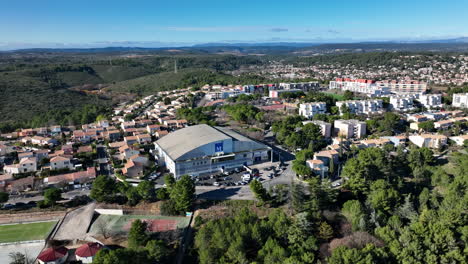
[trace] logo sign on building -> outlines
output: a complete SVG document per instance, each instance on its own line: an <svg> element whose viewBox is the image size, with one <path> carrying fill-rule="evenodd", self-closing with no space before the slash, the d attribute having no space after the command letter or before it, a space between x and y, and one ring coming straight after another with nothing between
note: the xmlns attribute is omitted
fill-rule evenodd
<svg viewBox="0 0 468 264"><path fill-rule="evenodd" d="M215 152L223 152L223 144L222 142L220 143L215 143Z"/></svg>

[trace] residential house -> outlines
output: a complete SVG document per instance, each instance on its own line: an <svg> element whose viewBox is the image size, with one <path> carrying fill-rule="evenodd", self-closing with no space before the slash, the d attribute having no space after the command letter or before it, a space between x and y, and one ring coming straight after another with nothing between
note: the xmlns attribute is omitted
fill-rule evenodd
<svg viewBox="0 0 468 264"><path fill-rule="evenodd" d="M306 166L311 169L314 173L320 175L323 179L325 176L328 172L328 168L322 160L307 160L306 162Z"/></svg>
<svg viewBox="0 0 468 264"><path fill-rule="evenodd" d="M468 139L468 134L464 134L466 135L462 135L450 137L451 140L455 141L456 145L461 146L463 146L465 141L467 141Z"/></svg>
<svg viewBox="0 0 468 264"><path fill-rule="evenodd" d="M159 138L161 138L167 135L168 133L169 135L169 132L165 130L161 130L161 131L156 132L156 136Z"/></svg>
<svg viewBox="0 0 468 264"><path fill-rule="evenodd" d="M383 146L388 144L392 144L392 141L389 139L384 138L380 138L378 139L370 139L362 140L358 143L361 143L359 144L361 148L378 147L383 147Z"/></svg>
<svg viewBox="0 0 468 264"><path fill-rule="evenodd" d="M447 144L447 136L438 134L420 134L422 135L417 135L409 136L409 139L411 142L419 147L436 148L442 147L443 146Z"/></svg>
<svg viewBox="0 0 468 264"><path fill-rule="evenodd" d="M70 173L53 176L51 176L44 178L43 183L46 185L56 185L61 183L72 184L81 184L89 181L95 178L96 178L96 171L94 167L90 167L85 171L81 171Z"/></svg>
<svg viewBox="0 0 468 264"><path fill-rule="evenodd" d="M124 141L129 145L133 145L139 143L138 137L136 136L127 136L129 137L124 137Z"/></svg>
<svg viewBox="0 0 468 264"><path fill-rule="evenodd" d="M74 167L69 158L61 156L57 156L50 159L50 166L51 170L57 170L66 169L73 170L74 168Z"/></svg>
<svg viewBox="0 0 468 264"><path fill-rule="evenodd" d="M122 173L128 177L133 178L138 178L144 176L143 171L144 173L144 169L142 164L136 163L131 160L129 160L124 166L124 168L122 168Z"/></svg>
<svg viewBox="0 0 468 264"><path fill-rule="evenodd" d="M316 160L322 160L327 167L332 159L334 163L337 164L339 160L339 155L338 151L334 150L325 150L321 151L314 153L314 155L313 159Z"/></svg>
<svg viewBox="0 0 468 264"><path fill-rule="evenodd" d="M135 155L137 155L141 152L138 149L132 146L127 145L123 145L123 146L119 148L120 157L122 160L125 159L131 159L129 158Z"/></svg>
<svg viewBox="0 0 468 264"><path fill-rule="evenodd" d="M35 157L29 157L25 158L22 158L18 164L8 165L4 165L4 170L6 173L14 175L15 174L25 173L36 172L37 170L37 161Z"/></svg>
<svg viewBox="0 0 468 264"><path fill-rule="evenodd" d="M151 143L152 139L151 140L151 135L147 134L141 134L136 136L139 144L147 144Z"/></svg>
<svg viewBox="0 0 468 264"><path fill-rule="evenodd" d="M157 131L161 130L162 125L161 127L161 125L154 124L156 125L147 125L146 130L147 128L147 132L151 135L155 135Z"/></svg>
<svg viewBox="0 0 468 264"><path fill-rule="evenodd" d="M454 121L452 120L439 120L441 121L434 122L434 128L439 129L447 129L451 127L454 123Z"/></svg>

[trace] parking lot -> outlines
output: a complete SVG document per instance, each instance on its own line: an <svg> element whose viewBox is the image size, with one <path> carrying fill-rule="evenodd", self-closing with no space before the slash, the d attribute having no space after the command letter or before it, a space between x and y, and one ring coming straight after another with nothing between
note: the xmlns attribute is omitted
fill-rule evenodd
<svg viewBox="0 0 468 264"><path fill-rule="evenodd" d="M278 162L271 163L270 161L266 163L258 164L250 166L248 168L238 168L231 170L227 172L221 172L210 174L194 176L196 186L212 186L217 187L238 186L247 185L251 180L255 179L260 181L264 181L275 178L280 176L285 167L284 165L280 167ZM156 181L156 184L164 185L164 181L163 177L159 177Z"/></svg>

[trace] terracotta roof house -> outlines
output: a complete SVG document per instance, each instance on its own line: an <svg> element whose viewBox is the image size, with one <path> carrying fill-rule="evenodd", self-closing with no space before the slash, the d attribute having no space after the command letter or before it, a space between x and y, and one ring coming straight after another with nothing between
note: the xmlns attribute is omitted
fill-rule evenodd
<svg viewBox="0 0 468 264"><path fill-rule="evenodd" d="M89 168L85 171L81 171L77 172L58 175L44 178L44 184L51 185L61 183L63 182L71 184L76 183L82 183L88 180L93 179L96 177L96 171L94 167L90 167L92 168Z"/></svg>
<svg viewBox="0 0 468 264"><path fill-rule="evenodd" d="M37 259L39 263L44 264L60 264L65 262L68 256L68 250L66 247L60 246L62 247L52 248L48 248L43 251L38 255Z"/></svg>
<svg viewBox="0 0 468 264"><path fill-rule="evenodd" d="M75 253L77 261L81 261L83 263L92 263L95 255L96 255L98 251L102 249L103 247L101 244L97 243L88 243L83 245L76 249Z"/></svg>

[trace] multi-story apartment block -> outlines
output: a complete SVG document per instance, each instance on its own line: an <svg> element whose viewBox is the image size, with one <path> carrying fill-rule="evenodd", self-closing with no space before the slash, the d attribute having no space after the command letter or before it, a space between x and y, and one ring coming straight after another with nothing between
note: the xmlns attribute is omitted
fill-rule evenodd
<svg viewBox="0 0 468 264"><path fill-rule="evenodd" d="M378 87L373 80L359 79L342 78L337 78L335 81L331 81L329 85L329 89L348 90L353 92L365 94L370 97L379 97L390 94L390 89L386 87Z"/></svg>
<svg viewBox="0 0 468 264"><path fill-rule="evenodd" d="M335 120L334 124L335 132L338 136L342 136L346 138L360 138L366 135L366 123L358 120Z"/></svg>
<svg viewBox="0 0 468 264"><path fill-rule="evenodd" d="M411 81L401 82L394 80L390 81L386 80L382 81L377 81L376 84L377 87L387 87L389 88L391 92L399 94L418 93L425 93L427 89L427 84L422 82L416 81Z"/></svg>
<svg viewBox="0 0 468 264"><path fill-rule="evenodd" d="M299 89L304 91L308 91L312 90L317 89L320 87L318 82L303 82L299 83L279 83L279 88L288 90L291 89Z"/></svg>
<svg viewBox="0 0 468 264"><path fill-rule="evenodd" d="M289 89L287 90L269 90L269 97L272 98L276 98L280 97L281 92L282 93L289 92L294 92L294 93L298 92L302 92L302 90L298 89Z"/></svg>
<svg viewBox="0 0 468 264"><path fill-rule="evenodd" d="M325 137L331 137L331 124L320 120L315 120L311 121L305 121L304 120L303 125L310 123L312 123L320 127L322 135Z"/></svg>
<svg viewBox="0 0 468 264"><path fill-rule="evenodd" d="M315 115L318 114L322 114L326 113L326 103L322 102L316 102L312 103L304 103L299 105L299 114L307 118L311 118Z"/></svg>
<svg viewBox="0 0 468 264"><path fill-rule="evenodd" d="M350 113L359 114L372 114L381 113L383 109L383 101L379 99L376 99L372 100L358 100L340 101L336 102L336 106L340 108L340 113L343 114L341 110L342 110L342 106L344 105L349 109Z"/></svg>
<svg viewBox="0 0 468 264"><path fill-rule="evenodd" d="M429 108L439 108L443 107L442 100L442 95L440 94L421 94L418 99L419 101L424 107Z"/></svg>
<svg viewBox="0 0 468 264"><path fill-rule="evenodd" d="M414 109L414 102L412 96L396 95L394 96L390 96L389 99L390 108L393 110L398 111L407 111L413 109Z"/></svg>
<svg viewBox="0 0 468 264"><path fill-rule="evenodd" d="M460 93L458 94L453 94L452 106L457 107L464 108L468 108L468 93Z"/></svg>

